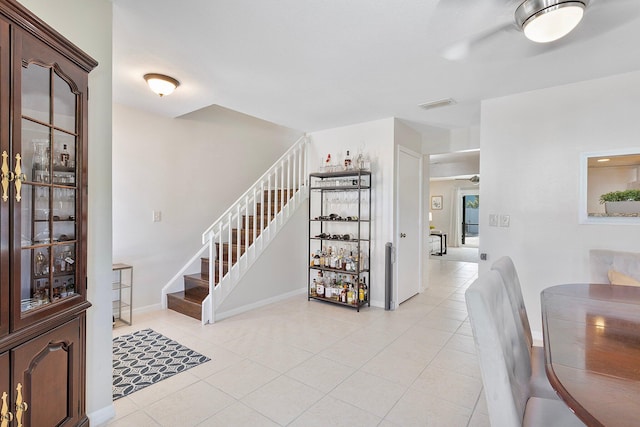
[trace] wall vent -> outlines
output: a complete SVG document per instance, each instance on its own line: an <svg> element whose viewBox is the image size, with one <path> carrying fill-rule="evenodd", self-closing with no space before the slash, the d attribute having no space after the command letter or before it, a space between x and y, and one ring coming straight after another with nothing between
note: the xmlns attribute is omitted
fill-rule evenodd
<svg viewBox="0 0 640 427"><path fill-rule="evenodd" d="M444 99L428 102L421 104L417 105L423 109L428 110L436 108L443 107L451 105L456 104L455 100L451 98L448 98Z"/></svg>

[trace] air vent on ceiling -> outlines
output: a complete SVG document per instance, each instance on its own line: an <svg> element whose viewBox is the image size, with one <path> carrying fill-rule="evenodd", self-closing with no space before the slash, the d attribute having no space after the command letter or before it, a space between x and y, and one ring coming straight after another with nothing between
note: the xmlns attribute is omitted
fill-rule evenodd
<svg viewBox="0 0 640 427"><path fill-rule="evenodd" d="M455 104L456 102L454 99L450 98L445 98L447 99L443 99L429 102L417 105L421 108L427 110L446 106Z"/></svg>

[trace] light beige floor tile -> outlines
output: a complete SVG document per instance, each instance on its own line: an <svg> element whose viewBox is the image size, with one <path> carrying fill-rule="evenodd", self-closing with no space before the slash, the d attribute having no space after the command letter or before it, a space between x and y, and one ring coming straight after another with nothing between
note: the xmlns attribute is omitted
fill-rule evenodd
<svg viewBox="0 0 640 427"><path fill-rule="evenodd" d="M380 377L364 372L358 371L338 386L331 394L332 397L351 404L358 407L379 417L383 418L408 388Z"/></svg>
<svg viewBox="0 0 640 427"><path fill-rule="evenodd" d="M405 352L401 351L397 351L393 348L387 348L382 351L373 358L362 367L361 371L370 373L376 375L393 382L408 387L418 378L427 365L428 361L419 361L414 358L410 358L404 357Z"/></svg>
<svg viewBox="0 0 640 427"><path fill-rule="evenodd" d="M140 408L131 400L129 396L126 396L114 401L114 408L116 414L114 420L122 418L130 414L139 410Z"/></svg>
<svg viewBox="0 0 640 427"><path fill-rule="evenodd" d="M464 352L475 355L476 354L475 345L473 337L468 336L463 334L457 334L456 332L446 344L445 348Z"/></svg>
<svg viewBox="0 0 640 427"><path fill-rule="evenodd" d="M430 365L430 366L472 377L479 379L481 379L480 371L477 359L474 355L456 350L444 349L434 358Z"/></svg>
<svg viewBox="0 0 640 427"><path fill-rule="evenodd" d="M323 397L323 393L313 388L285 376L281 376L257 390L244 397L242 402L269 418L282 425L287 425Z"/></svg>
<svg viewBox="0 0 640 427"><path fill-rule="evenodd" d="M328 393L354 373L355 369L342 364L333 360L320 356L314 356L286 373L287 376L319 390L325 393Z"/></svg>
<svg viewBox="0 0 640 427"><path fill-rule="evenodd" d="M460 310L446 307L438 306L431 311L428 316L430 318L436 317L437 318L444 318L458 320L463 321L467 319L468 315L466 310Z"/></svg>
<svg viewBox="0 0 640 427"><path fill-rule="evenodd" d="M211 346L209 350L203 354L207 356L211 359L209 362L203 363L193 368L189 369L189 372L201 379L206 378L214 374L224 370L236 364L240 363L245 358L224 348L223 347L211 344Z"/></svg>
<svg viewBox="0 0 640 427"><path fill-rule="evenodd" d="M410 389L391 410L385 419L404 427L421 427L425 426L434 427L465 427L471 415L471 410L457 405L446 400L431 396L427 397Z"/></svg>
<svg viewBox="0 0 640 427"><path fill-rule="evenodd" d="M107 426L112 427L153 427L162 426L159 424L152 418L148 414L143 411L137 411L125 417L117 419L113 421L108 423Z"/></svg>
<svg viewBox="0 0 640 427"><path fill-rule="evenodd" d="M295 347L273 341L268 345L263 345L262 348L257 348L247 356L249 358L281 373L283 373L307 360L313 356L313 353Z"/></svg>
<svg viewBox="0 0 640 427"><path fill-rule="evenodd" d="M206 378L205 381L237 399L239 399L256 390L278 377L281 373L248 359L244 360Z"/></svg>
<svg viewBox="0 0 640 427"><path fill-rule="evenodd" d="M181 390L180 392L164 398L151 405L147 409L147 413L151 415L154 420L164 426L194 426L228 406L234 403L234 399L230 396L217 389L204 381L200 381Z"/></svg>
<svg viewBox="0 0 640 427"><path fill-rule="evenodd" d="M384 346L375 345L368 347L355 343L348 339L343 339L341 341L322 351L319 355L352 368L358 369L379 352Z"/></svg>
<svg viewBox="0 0 640 427"><path fill-rule="evenodd" d="M420 327L423 327L452 333L457 331L458 328L462 325L463 321L459 320L450 319L442 317L427 317L421 320L416 324Z"/></svg>
<svg viewBox="0 0 640 427"><path fill-rule="evenodd" d="M433 366L429 366L422 372L417 380L412 384L411 389L418 393L434 396L473 410L476 405L480 393L482 389L482 381L479 379L460 374L450 371L446 371Z"/></svg>
<svg viewBox="0 0 640 427"><path fill-rule="evenodd" d="M236 402L209 418L197 425L200 427L277 427L280 425L240 402Z"/></svg>
<svg viewBox="0 0 640 427"><path fill-rule="evenodd" d="M293 427L325 427L329 426L336 427L361 427L376 426L380 423L381 418L334 398L330 396L326 396L302 414L293 422L288 426Z"/></svg>
<svg viewBox="0 0 640 427"><path fill-rule="evenodd" d="M188 371L185 371L163 380L153 385L137 391L128 396L139 408L144 408L163 398L174 394L186 387L198 381L200 379Z"/></svg>

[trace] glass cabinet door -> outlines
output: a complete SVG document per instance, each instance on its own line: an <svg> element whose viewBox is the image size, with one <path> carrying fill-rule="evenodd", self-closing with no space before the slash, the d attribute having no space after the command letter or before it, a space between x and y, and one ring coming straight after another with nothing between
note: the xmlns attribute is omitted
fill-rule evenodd
<svg viewBox="0 0 640 427"><path fill-rule="evenodd" d="M0 338L9 333L9 321L10 295L9 290L10 286L9 279L9 217L10 211L9 194L9 179L10 175L9 162L9 116L0 112L0 155L0 164L2 164L0 193L0 246L1 250L0 257ZM9 24L0 18L0 100L8 98L10 69L9 65L10 53ZM2 374L0 374L0 385L2 385ZM0 366L0 372L5 368Z"/></svg>
<svg viewBox="0 0 640 427"><path fill-rule="evenodd" d="M14 201L20 208L13 211L20 214L20 319L25 319L32 315L39 318L39 313L71 301L80 294L76 291L76 256L79 234L79 209L78 164L77 159L79 135L78 112L78 91L74 89L75 85L54 66L49 66L29 62L21 67L21 122L20 153L12 159L22 175L16 169L16 181L21 180L20 185L16 182Z"/></svg>

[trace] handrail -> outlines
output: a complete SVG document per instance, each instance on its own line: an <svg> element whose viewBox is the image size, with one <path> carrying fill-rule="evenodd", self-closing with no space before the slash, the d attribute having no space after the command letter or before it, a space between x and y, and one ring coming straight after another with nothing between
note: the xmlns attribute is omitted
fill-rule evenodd
<svg viewBox="0 0 640 427"><path fill-rule="evenodd" d="M248 190L244 193L213 223L202 233L202 242L203 244L207 243L208 239L206 236L211 233L215 226L226 216L252 192L255 188L258 185L275 170L281 163L284 160L294 152L299 149L299 144L304 141L306 141L307 136L303 135L277 160L274 163L271 167L250 186Z"/></svg>

